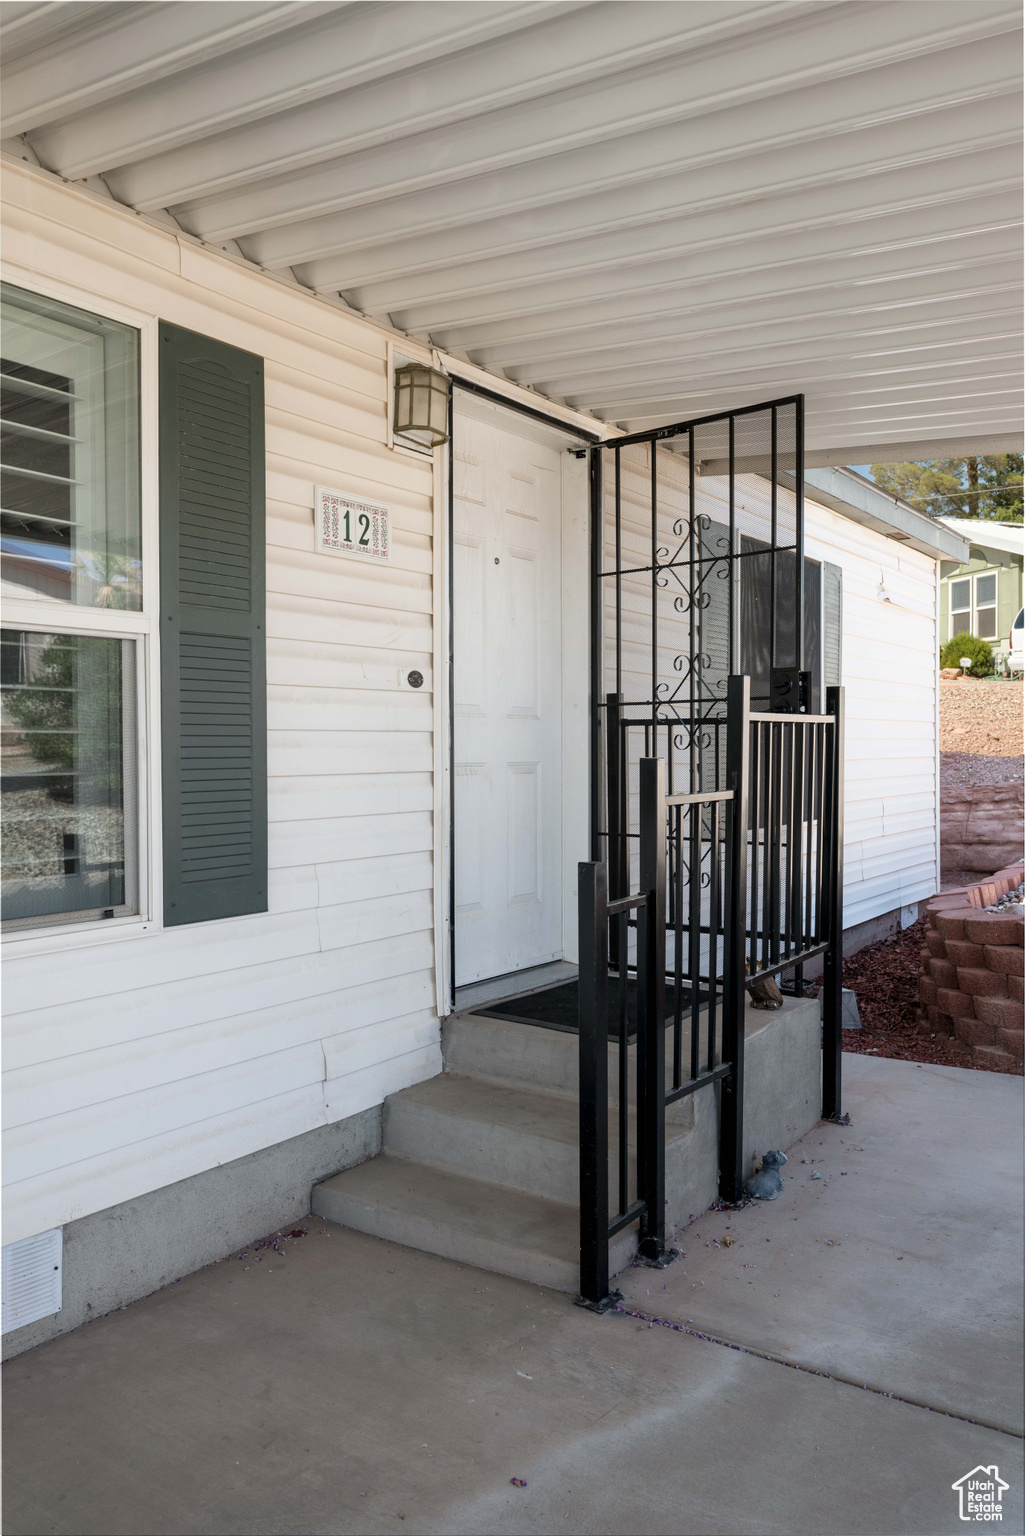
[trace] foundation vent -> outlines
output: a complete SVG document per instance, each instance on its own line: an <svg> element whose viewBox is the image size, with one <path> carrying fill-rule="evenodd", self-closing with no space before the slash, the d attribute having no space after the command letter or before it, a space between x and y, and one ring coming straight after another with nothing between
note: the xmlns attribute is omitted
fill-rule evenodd
<svg viewBox="0 0 1025 1536"><path fill-rule="evenodd" d="M60 1311L62 1304L62 1229L56 1228L2 1247L2 1332L6 1334Z"/></svg>

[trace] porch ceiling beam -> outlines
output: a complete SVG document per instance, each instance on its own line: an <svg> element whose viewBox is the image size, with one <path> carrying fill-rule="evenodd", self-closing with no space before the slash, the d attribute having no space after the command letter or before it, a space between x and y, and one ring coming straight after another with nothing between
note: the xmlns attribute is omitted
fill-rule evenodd
<svg viewBox="0 0 1025 1536"><path fill-rule="evenodd" d="M913 233L917 212L989 195L1008 200L1007 207L1016 208L1021 182L1021 151L1011 145L889 171L851 183L829 184L777 200L751 201L632 228L510 256L457 263L437 272L404 274L343 289L346 299L362 312L381 316L421 305L445 302L458 295L465 300L496 290L580 276L611 268L621 275L672 253L684 276L686 257L729 247L757 248L766 240L783 241L797 249L806 234L853 225L871 240L874 224L900 222Z"/></svg>
<svg viewBox="0 0 1025 1536"><path fill-rule="evenodd" d="M265 267L280 268L351 252L382 241L467 230L471 224L529 211L532 223L552 203L593 205L600 212L602 195L707 165L722 165L725 178L733 176L728 162L884 125L892 136L898 118L901 134L917 132L916 113L942 119L947 111L1020 92L1020 69L1004 38L998 37L798 90L706 115L699 134L674 124L627 134L623 137L419 191L368 202L242 237L245 254ZM1003 121L1011 123L1011 115L1003 105Z"/></svg>
<svg viewBox="0 0 1025 1536"><path fill-rule="evenodd" d="M754 362L737 360L733 365L707 369L695 363L685 372L634 383L618 389L612 385L575 392L566 398L568 404L580 409L619 412L637 402L653 404L664 397L678 399L683 393L705 396L714 389L745 389L752 380L774 382L765 399L803 390L812 394L815 385L828 381L882 379L910 372L915 367L932 372L955 360L973 364L976 374L987 372L987 365L1020 356L1022 335L1020 318L1017 324L998 335L973 337L947 344L941 342L887 353L837 354L835 348L818 355L778 361L771 355Z"/></svg>
<svg viewBox="0 0 1025 1536"><path fill-rule="evenodd" d="M674 313L668 305L665 317L574 332L569 338L555 338L546 346L542 338L529 345L510 343L500 347L474 349L474 362L531 383L546 371L633 363L647 357L672 356L679 345L734 336L767 339L777 335L784 340L827 334L843 334L905 322L909 327L942 314L956 317L972 307L976 312L992 312L1020 292L1020 265L1003 262L975 275L995 280L959 287L950 281L959 275L941 272L887 285L877 302L845 303L826 304L829 294L784 293L772 295L756 304L741 302Z"/></svg>
<svg viewBox="0 0 1025 1536"><path fill-rule="evenodd" d="M529 253L530 262L542 268L583 238L592 244L611 234L636 245L639 230L658 225L668 232L711 212L742 208L748 216L753 202L787 208L818 190L831 202L887 199L886 187L896 178L909 187L926 170L969 188L979 179L962 171L964 155L1002 149L1021 142L1021 133L1008 123L1007 102L996 98L917 118L905 125L898 144L890 124L819 140L616 189L600 197L588 197L424 235L411 242L408 236L344 255L293 265L299 280L319 291L359 290L360 285L385 288L408 281L414 274L463 268L469 263Z"/></svg>
<svg viewBox="0 0 1025 1536"><path fill-rule="evenodd" d="M280 114L270 122L253 123L204 142L157 155L119 175L118 184L137 206L154 207L225 196L232 189L287 172L308 174L277 186L285 194L326 172L330 182L337 182L342 157L400 140L404 143L403 159L422 160L421 134L432 133L433 160L451 145L449 168L458 162L457 143L470 155L479 152L469 122L486 123L502 112L510 147L533 143L536 131L522 103L537 102L535 110L547 117L549 132L564 133L581 89L600 96L596 81L624 99L636 102L638 90L634 77L653 67L660 78L686 67L675 59L800 13L800 0L747 0L733 7L702 0L680 6L642 1L638 5L604 4L588 7L585 20L576 5L564 15L535 10L530 30L479 49L468 58L455 52L411 72ZM595 130L581 122L575 130L589 139Z"/></svg>
<svg viewBox="0 0 1025 1536"><path fill-rule="evenodd" d="M210 240L233 238L299 218L306 218L359 201L380 199L482 173L666 123L681 123L727 106L780 95L802 86L1019 29L1021 13L1004 0L981 0L967 8L956 0L931 0L926 31L917 6L860 4L806 8L798 20L718 48L707 57L697 54L486 114L367 152L283 176L281 159L231 167L231 175L250 181L235 191L196 200L192 194L144 184L147 164L121 172L111 185L116 197L136 207L155 208L175 196L174 213L190 231ZM222 176L221 161L210 145L204 175ZM325 156L339 151L323 144L317 152ZM269 171L278 172L272 181L255 180Z"/></svg>
<svg viewBox="0 0 1025 1536"><path fill-rule="evenodd" d="M416 254L426 234L445 240L455 228L473 250L483 237L475 225L518 227L518 217L527 217L530 232L544 233L554 220L566 221L571 234L575 221L605 219L604 202L625 189L630 198L643 198L645 183L716 165L727 186L739 175L732 162L743 163L754 155L787 154L849 134L894 134L894 118L901 118L901 132L921 145L944 133L949 112L981 111L993 100L999 124L1015 126L1002 97L1020 90L1020 73L1002 38L987 38L960 50L957 69L951 51L851 77L708 115L696 135L692 123L675 123L484 175L306 220L243 237L245 253L265 266L289 266L346 255L374 244L416 237Z"/></svg>
<svg viewBox="0 0 1025 1536"><path fill-rule="evenodd" d="M68 34L93 26L102 18L114 17L123 7L118 3L91 3L87 0L75 5L62 4L57 0L29 0L29 4L17 0L8 0L0 10L0 39L6 68L26 54L44 46L51 47Z"/></svg>
<svg viewBox="0 0 1025 1536"><path fill-rule="evenodd" d="M707 390L697 387L660 400L626 406L617 419L604 410L598 414L605 420L677 420L756 403L770 396L762 392L761 381L746 380L731 386L714 385ZM855 441L866 435L855 426L867 413L858 411L860 405L878 398L889 411L891 395L899 396L906 379L884 382L868 379L866 389L849 389L841 378L810 383L805 395L808 419L815 422L832 418L835 424L844 413L852 426L846 439ZM1007 418L1006 400L1020 388L1021 371L1013 365L1018 360L1010 357L983 380L973 380L969 390L962 395L958 388L961 378L954 375L952 399L971 411L977 403L976 391L989 381L1001 392L984 409L998 413L1001 425ZM768 379L773 398L801 391L790 388L790 379ZM937 414L950 413L948 400L937 407ZM1015 405L1017 424L1020 429L1020 406Z"/></svg>
<svg viewBox="0 0 1025 1536"><path fill-rule="evenodd" d="M699 276L671 286L605 296L600 302L568 306L561 312L488 323L436 327L432 336L438 347L472 352L478 361L496 349L498 366L506 366L501 353L510 352L509 362L522 363L548 344L556 351L566 345L589 351L607 335L613 346L625 336L658 335L662 326L726 314L764 311L770 319L780 306L803 313L804 303L820 310L856 297L870 306L892 291L906 296L934 281L965 295L995 274L1020 278L1020 229L1008 227L960 236L928 247L929 260L910 262L903 247L847 256L830 272L816 262L755 273Z"/></svg>
<svg viewBox="0 0 1025 1536"><path fill-rule="evenodd" d="M238 48L243 43L257 41L338 9L338 0L309 4L294 0L207 0L202 4L153 3L131 8L114 7L114 16L101 16L97 23L17 60L4 71L3 111L0 127L3 137L17 136L36 125L63 118Z"/></svg>
<svg viewBox="0 0 1025 1536"><path fill-rule="evenodd" d="M918 397L915 391L926 390L926 402L933 391L940 398L940 407L946 410L950 399L964 402L966 408L971 408L992 389L996 399L1003 399L1021 390L1021 372L1013 355L985 371L971 372L971 364L959 369L949 364L936 375L919 370L884 378L857 379L852 382L839 378L811 382L807 391L788 391L786 380L771 379L779 391L773 397L795 392L805 392L807 407L817 415L838 414L846 409L852 420L857 419L861 407L900 405L904 400L912 404ZM697 407L707 402L709 411L726 410L767 398L748 380L741 388L715 385L706 389L697 384L690 390L677 392L673 398L673 406L683 406L683 415L701 414Z"/></svg>
<svg viewBox="0 0 1025 1536"><path fill-rule="evenodd" d="M581 303L600 301L614 305L628 286L635 295L672 292L674 296L703 279L739 278L803 267L808 280L854 280L875 255L893 266L901 259L904 271L931 270L948 260L958 261L957 240L962 236L998 235L1003 229L1020 229L1021 218L1013 192L967 197L961 202L937 202L859 222L820 225L802 232L799 239L788 233L767 234L763 239L704 249L683 260L675 254L640 265L610 264L595 271L566 274L496 290L392 310L392 322L407 332L433 336L448 328L560 312L560 319Z"/></svg>
<svg viewBox="0 0 1025 1536"><path fill-rule="evenodd" d="M707 336L664 347L633 361L626 357L582 372L550 373L534 378L520 368L511 374L518 384L531 384L544 395L580 395L596 389L625 389L669 375L703 376L742 360L749 367L791 366L791 358L799 358L804 366L837 355L840 348L851 361L861 358L899 359L908 355L920 355L933 347L974 346L985 336L1020 332L1023 311L1018 296L1001 295L990 311L973 306L965 315L938 315L915 324L838 329L826 326L796 335L764 336L757 325L741 335L725 335L718 344Z"/></svg>
<svg viewBox="0 0 1025 1536"><path fill-rule="evenodd" d="M183 72L148 90L144 101L132 95L32 132L29 140L42 163L73 179L180 148L275 114L276 133L283 125L279 114L341 91L349 91L397 71L420 67L454 51L530 28L565 11L579 9L583 0L539 6L527 0L433 0L432 4L406 3L354 8L347 14L241 51L198 72ZM207 143L187 151L191 155L210 155Z"/></svg>
<svg viewBox="0 0 1025 1536"><path fill-rule="evenodd" d="M995 455L1022 451L1025 446L1025 437L1019 429L1015 432L892 441L885 445L887 458L880 459L880 443L851 443L845 446L821 447L805 452L805 467L811 469L848 466L853 464L877 462L912 462L939 458ZM720 475L728 472L728 461L706 460L697 465L700 475ZM765 459L737 460L736 469L738 473L765 472ZM815 498L816 491L809 486L808 494Z"/></svg>

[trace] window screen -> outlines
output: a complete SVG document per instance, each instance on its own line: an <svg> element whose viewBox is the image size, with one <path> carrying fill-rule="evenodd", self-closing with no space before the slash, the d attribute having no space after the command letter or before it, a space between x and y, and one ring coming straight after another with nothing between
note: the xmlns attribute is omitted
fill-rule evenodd
<svg viewBox="0 0 1025 1536"><path fill-rule="evenodd" d="M950 582L950 607L953 634L971 629L971 579Z"/></svg>
<svg viewBox="0 0 1025 1536"><path fill-rule="evenodd" d="M980 638L989 639L995 638L997 633L997 613L996 609L997 589L997 576L995 572L979 575L976 579L976 633Z"/></svg>
<svg viewBox="0 0 1025 1536"><path fill-rule="evenodd" d="M0 791L2 795L4 868L2 890L4 927L29 927L48 922L120 916L137 910L135 883L135 796L134 641L5 628L0 634L0 692L2 699Z"/></svg>

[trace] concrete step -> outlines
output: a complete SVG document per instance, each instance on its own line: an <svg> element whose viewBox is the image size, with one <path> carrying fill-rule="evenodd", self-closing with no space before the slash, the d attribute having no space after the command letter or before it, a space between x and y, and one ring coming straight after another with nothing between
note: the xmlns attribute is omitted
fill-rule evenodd
<svg viewBox="0 0 1025 1536"><path fill-rule="evenodd" d="M579 1289L579 1216L575 1207L383 1153L372 1160L337 1175L314 1188L312 1206L314 1214L353 1229L484 1269L570 1292ZM628 1265L636 1250L636 1231L620 1233L610 1245L610 1270L615 1274Z"/></svg>
<svg viewBox="0 0 1025 1536"><path fill-rule="evenodd" d="M384 1148L388 1153L559 1202L577 1204L579 1197L579 1124L576 1098L533 1087L448 1072L390 1096L385 1105ZM689 1212L698 1196L690 1154L692 1123L666 1122L666 1184L670 1207L678 1221L680 1207L686 1203ZM619 1208L616 1122L612 1112L610 1130L610 1214ZM636 1145L636 1117L628 1114L628 1186L631 1199L637 1183L633 1149Z"/></svg>
<svg viewBox="0 0 1025 1536"><path fill-rule="evenodd" d="M576 1097L579 1087L579 1048L578 1035L535 1025L468 1014L450 1016L443 1025L442 1045L446 1072L545 1090ZM694 1124L693 1102L688 1096L670 1107L666 1119L684 1127ZM618 1104L618 1043L608 1046L609 1105ZM636 1045L628 1047L631 1093L636 1079ZM673 1035L667 1031L666 1044L667 1082L671 1072ZM683 1030L685 1060L689 1060L689 1019Z"/></svg>

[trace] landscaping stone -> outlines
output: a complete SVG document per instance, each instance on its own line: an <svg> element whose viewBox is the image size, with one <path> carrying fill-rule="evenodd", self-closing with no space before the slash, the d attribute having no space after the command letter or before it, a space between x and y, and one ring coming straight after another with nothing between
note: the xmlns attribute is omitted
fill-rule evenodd
<svg viewBox="0 0 1025 1536"><path fill-rule="evenodd" d="M975 1006L972 998L955 989L939 988L937 992L937 1006L956 1020L961 1017L975 1017Z"/></svg>
<svg viewBox="0 0 1025 1536"><path fill-rule="evenodd" d="M982 946L963 940L952 940L946 941L946 957L949 962L956 967L985 967L986 963L984 950Z"/></svg>
<svg viewBox="0 0 1025 1536"><path fill-rule="evenodd" d="M956 968L949 960L943 959L930 958L928 965L928 971L931 978L938 987L957 988L959 983Z"/></svg>
<svg viewBox="0 0 1025 1536"><path fill-rule="evenodd" d="M1000 916L995 914L981 913L965 919L964 931L967 938L974 943L1004 945L1022 945L1025 938L1025 921L1019 917Z"/></svg>
<svg viewBox="0 0 1025 1536"><path fill-rule="evenodd" d="M957 972L957 985L961 992L973 997L994 997L1007 995L1007 984L1004 976L984 968L972 968L958 967Z"/></svg>
<svg viewBox="0 0 1025 1536"><path fill-rule="evenodd" d="M1014 1000L1021 1002L1025 1001L1025 979L1020 975L1008 975L1007 980L1008 996Z"/></svg>
<svg viewBox="0 0 1025 1536"><path fill-rule="evenodd" d="M1021 975L1023 968L1023 951L1016 945L986 944L984 948L985 963L988 969L996 972Z"/></svg>
<svg viewBox="0 0 1025 1536"><path fill-rule="evenodd" d="M999 1032L1004 1049L1018 1061L1025 1059L1025 1031L1019 1030L1003 1029Z"/></svg>
<svg viewBox="0 0 1025 1536"><path fill-rule="evenodd" d="M1000 1027L1011 1029L1025 1029L1025 1005L1007 997L978 997L974 1003L974 1010L977 1018L982 1021Z"/></svg>

